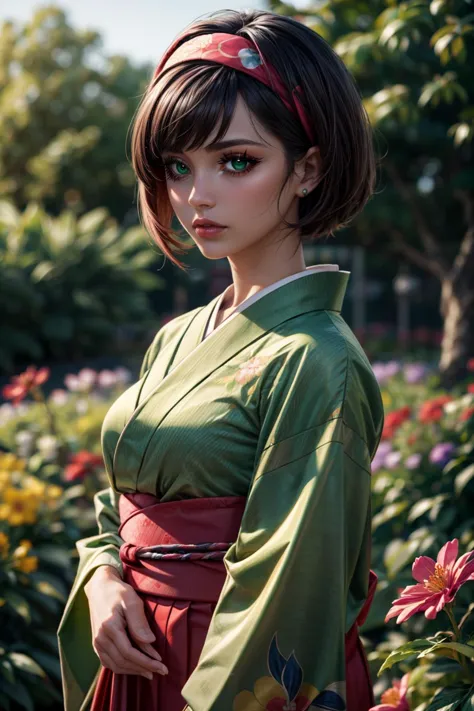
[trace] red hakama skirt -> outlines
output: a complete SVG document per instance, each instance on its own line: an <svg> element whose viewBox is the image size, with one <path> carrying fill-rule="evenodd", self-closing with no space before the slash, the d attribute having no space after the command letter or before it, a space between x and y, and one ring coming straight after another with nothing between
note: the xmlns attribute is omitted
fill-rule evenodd
<svg viewBox="0 0 474 711"><path fill-rule="evenodd" d="M156 497L146 494L122 494L119 501L121 525L118 531L124 542L120 550L124 573L124 580L134 588L144 602L145 612L156 641L152 643L168 669L168 675L154 673L152 681L140 675L116 674L107 668L101 667L91 706L92 711L183 711L187 704L180 691L198 663L213 613L226 577L226 571L222 560L153 560L139 557L142 547L175 544L197 544L202 542L204 532L207 541L231 542L236 540L247 497L211 497L161 503ZM369 595L355 623L346 635L346 677L347 711L367 711L375 703L366 656L357 629L366 619L375 591L377 576L370 570Z"/></svg>

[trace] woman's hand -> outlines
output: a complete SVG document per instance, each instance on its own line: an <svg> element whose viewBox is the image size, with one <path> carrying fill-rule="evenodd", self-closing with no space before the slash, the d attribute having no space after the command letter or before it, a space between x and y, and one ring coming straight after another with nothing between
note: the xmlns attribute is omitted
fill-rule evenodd
<svg viewBox="0 0 474 711"><path fill-rule="evenodd" d="M152 672L168 674L166 666L161 663L161 657L151 644L155 639L145 614L142 600L131 586L124 582L112 566L104 565L96 569L84 588L89 604L92 631L93 647L103 666L118 674L139 674L152 680ZM132 647L128 634L133 640L146 654Z"/></svg>

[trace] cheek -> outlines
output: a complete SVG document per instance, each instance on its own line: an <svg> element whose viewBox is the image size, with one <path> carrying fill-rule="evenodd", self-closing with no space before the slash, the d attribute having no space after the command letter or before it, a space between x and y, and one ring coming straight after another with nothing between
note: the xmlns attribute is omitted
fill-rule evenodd
<svg viewBox="0 0 474 711"><path fill-rule="evenodd" d="M244 176L236 178L230 178L231 190L233 193L233 199L237 202L246 201L247 209L256 212L266 211L277 200L282 181L281 170L269 164L264 166L260 166ZM232 188L237 182L237 189Z"/></svg>

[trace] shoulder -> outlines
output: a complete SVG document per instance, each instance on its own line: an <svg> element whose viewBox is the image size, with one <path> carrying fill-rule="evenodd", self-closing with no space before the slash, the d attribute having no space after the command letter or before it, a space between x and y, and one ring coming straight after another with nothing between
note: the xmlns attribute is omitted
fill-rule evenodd
<svg viewBox="0 0 474 711"><path fill-rule="evenodd" d="M371 454L375 453L383 427L383 404L379 386L369 361L358 339L340 314L332 311L321 311L306 314L285 323L279 327L277 337L272 346L273 354L264 370L261 386L263 408L283 402L285 397L291 397L298 411L303 411L309 420L321 423L336 417L342 418L345 425L365 441Z"/></svg>

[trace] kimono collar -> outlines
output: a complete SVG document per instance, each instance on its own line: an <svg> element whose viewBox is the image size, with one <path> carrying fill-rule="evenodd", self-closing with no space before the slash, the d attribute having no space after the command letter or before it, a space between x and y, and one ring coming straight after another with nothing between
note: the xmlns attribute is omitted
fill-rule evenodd
<svg viewBox="0 0 474 711"><path fill-rule="evenodd" d="M126 422L109 423L105 429L109 431L103 444L104 455L108 472L116 488L119 483L122 491L135 490L131 480L138 479L140 470L146 463L146 458L137 466L137 444L150 439L173 408L190 392L197 387L228 361L249 347L267 333L276 330L285 322L305 314L324 310L340 312L350 272L338 270L314 272L280 286L225 320L207 338L203 338L208 319L219 296L194 314L183 328L176 350L174 342L169 345L174 354L170 370L166 359L171 357L167 348L160 352L146 375L126 392L122 410L128 410Z"/></svg>

